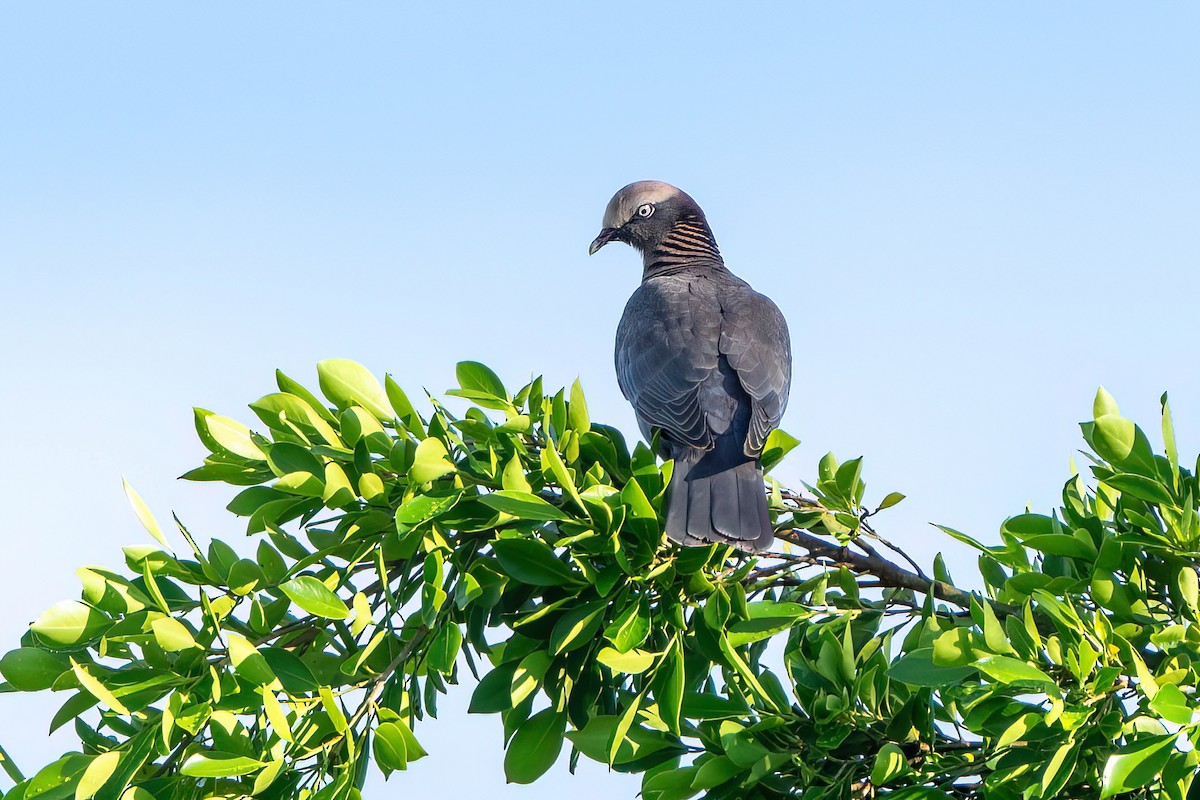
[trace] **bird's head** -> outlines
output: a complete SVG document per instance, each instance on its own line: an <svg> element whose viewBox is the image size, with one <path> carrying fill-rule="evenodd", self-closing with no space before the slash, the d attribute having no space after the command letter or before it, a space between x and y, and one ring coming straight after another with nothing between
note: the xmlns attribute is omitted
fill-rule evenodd
<svg viewBox="0 0 1200 800"><path fill-rule="evenodd" d="M609 202L604 214L601 232L589 246L589 254L594 254L610 241L619 241L630 245L645 255L652 253L680 221L688 221L699 226L711 237L703 212L693 199L683 191L667 183L649 180L632 183L619 190Z"/></svg>

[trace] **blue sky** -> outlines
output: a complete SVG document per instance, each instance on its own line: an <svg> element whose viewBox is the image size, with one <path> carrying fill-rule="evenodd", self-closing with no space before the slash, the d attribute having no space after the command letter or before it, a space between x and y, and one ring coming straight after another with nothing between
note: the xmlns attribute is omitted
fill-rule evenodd
<svg viewBox="0 0 1200 800"><path fill-rule="evenodd" d="M8 4L0 8L0 411L6 448L0 471L7 498L0 545L10 554L0 586L0 637L10 645L46 605L77 594L76 566L119 563L119 546L145 540L119 489L124 474L162 517L175 508L198 534L237 540L241 525L221 511L228 492L173 480L203 457L190 427L193 404L251 420L243 405L270 390L275 367L310 383L320 358L354 358L412 388L446 389L458 359L484 360L513 385L538 372L557 385L581 376L593 415L637 434L611 370L612 331L640 272L636 254L615 246L587 258L607 198L628 181L652 177L679 184L704 206L731 268L777 301L789 319L798 363L786 427L805 442L779 474L792 485L813 475L820 454L864 455L869 496L899 489L910 497L879 520L880 531L926 559L943 548L957 573L969 574L974 558L926 524L934 520L991 540L1004 516L1054 504L1096 385L1104 384L1157 441L1157 396L1170 389L1183 452L1200 449L1200 388L1194 303L1200 289L1200 62L1194 50L1200 7L1186 3L786 4L452 5L168 4ZM594 769L572 779L562 764L532 788L502 788L499 720L469 718L450 700L440 720L419 730L433 757L391 783L456 797L483 790L508 798L634 796L635 782ZM70 739L41 739L56 701L0 697L0 740L27 769L70 747Z"/></svg>

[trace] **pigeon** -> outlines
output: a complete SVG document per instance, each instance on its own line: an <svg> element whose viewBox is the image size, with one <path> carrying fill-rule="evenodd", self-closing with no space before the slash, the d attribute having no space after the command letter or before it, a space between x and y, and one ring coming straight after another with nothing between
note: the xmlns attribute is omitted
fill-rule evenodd
<svg viewBox="0 0 1200 800"><path fill-rule="evenodd" d="M787 404L791 377L791 347L787 324L777 305L727 269L705 215L693 198L674 186L658 181L639 181L619 190L605 209L601 232L589 246L590 255L614 240L633 246L643 257L642 283L627 302L616 333L615 360L619 388L633 407L643 437L657 444L660 457L674 461L666 499L665 531L670 539L685 545L727 544L748 552L764 552L774 541L760 460L768 435L779 425Z"/></svg>

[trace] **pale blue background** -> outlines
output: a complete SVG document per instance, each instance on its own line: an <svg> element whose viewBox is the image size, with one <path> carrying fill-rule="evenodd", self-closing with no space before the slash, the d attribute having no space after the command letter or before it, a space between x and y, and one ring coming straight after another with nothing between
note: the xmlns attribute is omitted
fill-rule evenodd
<svg viewBox="0 0 1200 800"><path fill-rule="evenodd" d="M878 526L927 560L944 547L960 573L970 573L973 556L926 525L932 519L992 540L1004 516L1054 503L1097 384L1104 383L1157 440L1157 395L1171 390L1184 452L1200 446L1196 265L1200 239L1200 7L1186 3L798 4L604 3L585 9L485 4L400 9L385 3L6 3L0 10L0 404L3 493L0 649L7 649L44 606L77 594L76 565L119 563L119 545L148 541L127 509L119 478L125 474L162 518L175 508L199 535L239 538L240 523L220 511L229 492L172 480L203 456L191 430L192 404L251 420L243 405L271 388L274 367L312 383L317 359L342 356L397 375L409 389L449 387L456 359L485 360L514 385L538 370L554 385L582 376L594 415L636 433L611 371L611 331L640 274L635 254L617 247L586 257L608 197L627 181L655 177L681 184L706 208L732 269L775 298L791 322L798 367L786 426L805 443L780 474L793 484L813 474L820 454L865 455L870 496L900 489L910 497ZM466 717L457 699L419 733L433 755L381 791L535 798L632 798L636 783L594 767L572 780L561 763L535 787L503 787L498 719ZM41 736L58 700L0 697L0 739L29 770L71 745Z"/></svg>

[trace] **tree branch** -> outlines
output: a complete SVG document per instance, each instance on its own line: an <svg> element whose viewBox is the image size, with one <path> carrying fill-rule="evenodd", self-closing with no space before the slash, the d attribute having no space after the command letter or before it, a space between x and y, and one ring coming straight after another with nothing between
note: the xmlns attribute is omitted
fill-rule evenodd
<svg viewBox="0 0 1200 800"><path fill-rule="evenodd" d="M878 579L881 586L889 588L906 588L922 594L932 594L937 598L963 608L969 608L972 594L942 581L927 579L906 570L874 553L860 554L847 547L829 543L805 531L797 529L776 532L777 537L803 548L811 555L832 564L843 566L855 573L872 575ZM1016 609L1004 607L1005 612L1015 613Z"/></svg>

